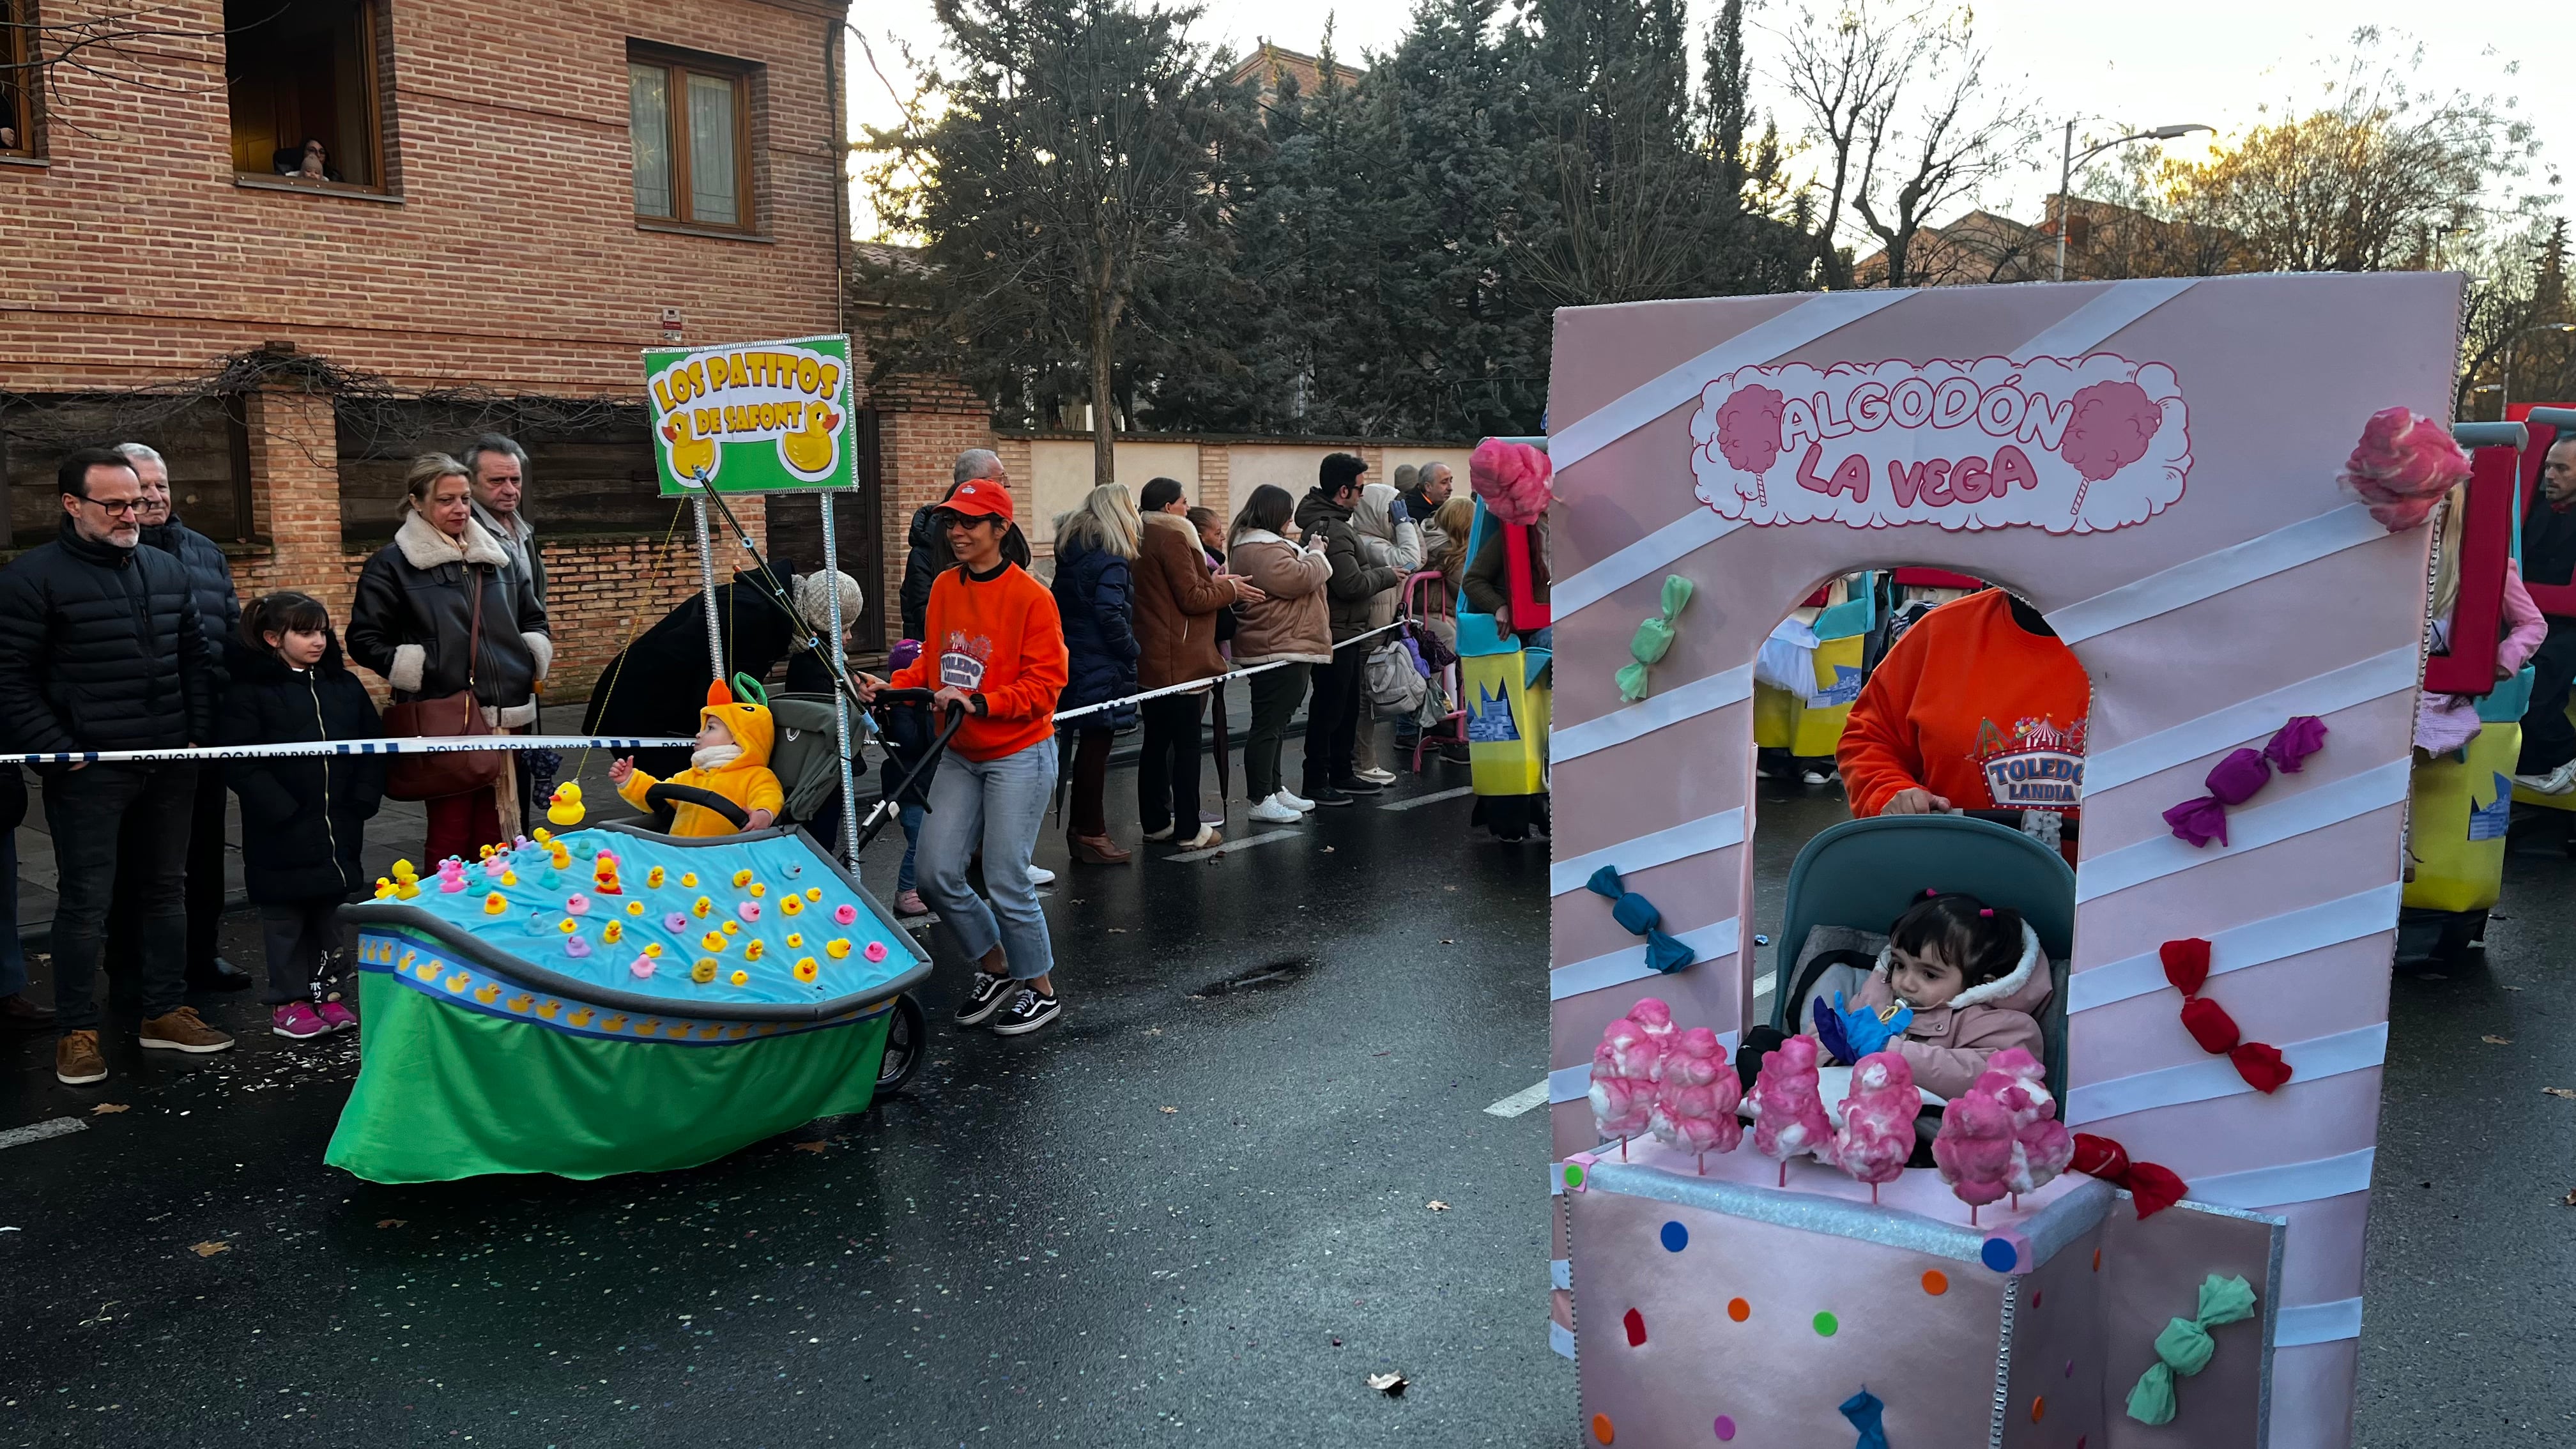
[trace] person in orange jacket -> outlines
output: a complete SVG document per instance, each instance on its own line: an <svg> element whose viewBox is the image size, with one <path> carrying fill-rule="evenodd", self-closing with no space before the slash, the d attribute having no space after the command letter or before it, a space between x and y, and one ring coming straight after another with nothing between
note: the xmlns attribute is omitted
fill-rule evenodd
<svg viewBox="0 0 2576 1449"><path fill-rule="evenodd" d="M1060 1015L1048 929L1029 873L1031 855L1057 775L1054 712L1069 675L1068 652L1056 602L1049 589L1002 555L1014 519L1011 495L1000 479L978 478L961 483L933 514L957 561L931 584L921 657L893 674L894 688L935 687L934 709L943 723L951 707L965 710L930 791L918 849L918 889L980 966L954 1016L960 1026L989 1025L998 1035L1015 1036L1042 1029ZM990 904L968 884L969 863L980 847ZM862 674L857 681L861 698L870 700L890 682Z"/></svg>
<svg viewBox="0 0 2576 1449"><path fill-rule="evenodd" d="M734 701L725 684L711 683L690 768L672 776L666 783L710 791L743 808L749 815L746 831L767 828L785 806L782 785L768 764L775 743L775 719L763 704ZM735 825L718 811L689 802L676 802L670 834L684 838L736 834ZM646 793L662 781L636 768L631 756L614 761L609 774L621 797L639 809L651 810Z"/></svg>
<svg viewBox="0 0 2576 1449"><path fill-rule="evenodd" d="M2080 808L2083 754L2090 695L2089 681L2080 663L2034 608L2000 589L1987 589L1935 608L1903 635L1872 673L1854 705L1837 748L1837 761L1855 817L1985 809L2036 810L2072 819Z"/></svg>

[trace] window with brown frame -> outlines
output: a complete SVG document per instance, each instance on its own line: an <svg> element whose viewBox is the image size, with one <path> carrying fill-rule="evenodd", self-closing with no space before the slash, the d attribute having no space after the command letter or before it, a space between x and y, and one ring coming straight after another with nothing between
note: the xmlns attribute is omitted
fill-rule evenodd
<svg viewBox="0 0 2576 1449"><path fill-rule="evenodd" d="M382 101L379 84L376 0L224 0L226 71L234 168L239 175L378 191L384 188Z"/></svg>
<svg viewBox="0 0 2576 1449"><path fill-rule="evenodd" d="M634 209L638 219L742 231L753 231L750 118L751 67L636 48L630 48L629 70Z"/></svg>
<svg viewBox="0 0 2576 1449"><path fill-rule="evenodd" d="M28 61L38 48L35 42L37 21L34 0L0 0L0 155L27 156L35 155L35 93L39 72Z"/></svg>

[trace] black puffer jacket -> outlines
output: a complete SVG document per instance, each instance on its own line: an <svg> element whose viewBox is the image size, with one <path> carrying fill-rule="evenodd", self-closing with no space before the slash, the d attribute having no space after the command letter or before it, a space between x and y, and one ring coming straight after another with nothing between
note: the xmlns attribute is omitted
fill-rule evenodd
<svg viewBox="0 0 2576 1449"><path fill-rule="evenodd" d="M898 601L906 638L918 640L926 626L926 609L931 588L938 574L954 566L954 558L939 530L930 521L939 505L934 503L917 509L908 531L908 551L904 576L899 590ZM1032 555L1024 534L1014 522L1005 533L1002 548L1004 558L1026 570L1032 566Z"/></svg>
<svg viewBox="0 0 2576 1449"><path fill-rule="evenodd" d="M197 615L187 571L175 558L149 547L126 549L82 539L66 519L56 540L33 548L0 573L0 747L14 753L179 748L212 738L221 675Z"/></svg>
<svg viewBox="0 0 2576 1449"><path fill-rule="evenodd" d="M530 582L510 565L507 553L479 524L468 521L462 558L419 514L408 514L394 541L368 560L359 577L347 637L349 655L360 665L388 679L398 698L449 696L467 688L467 643L474 625L474 596L465 583L469 567L483 595L480 646L471 674L475 695L508 728L534 720L533 687L545 675L553 654L546 616Z"/></svg>
<svg viewBox="0 0 2576 1449"><path fill-rule="evenodd" d="M252 901L265 904L343 896L365 882L359 856L365 823L380 808L385 776L384 755L337 755L227 761L226 783L240 799L245 887ZM381 738L384 728L363 684L346 668L336 639L313 670L293 671L273 651L240 650L222 708L219 739L225 746Z"/></svg>
<svg viewBox="0 0 2576 1449"><path fill-rule="evenodd" d="M174 513L165 524L142 529L142 542L176 557L187 570L202 629L214 650L217 664L228 667L240 642L239 629L242 611L224 552L212 539L186 526Z"/></svg>
<svg viewBox="0 0 2576 1449"><path fill-rule="evenodd" d="M1312 537L1322 537L1332 570L1327 586L1331 635L1336 645L1370 630L1370 603L1375 595L1400 583L1402 576L1391 567L1365 563L1350 509L1339 506L1320 486L1310 489L1294 510L1296 523Z"/></svg>

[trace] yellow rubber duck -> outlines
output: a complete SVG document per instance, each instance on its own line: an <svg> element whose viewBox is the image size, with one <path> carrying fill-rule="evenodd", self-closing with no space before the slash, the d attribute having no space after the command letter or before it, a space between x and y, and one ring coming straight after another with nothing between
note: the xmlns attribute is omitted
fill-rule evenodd
<svg viewBox="0 0 2576 1449"><path fill-rule="evenodd" d="M644 904L639 900L628 902L626 909L627 915L640 917L645 914Z"/></svg>
<svg viewBox="0 0 2576 1449"><path fill-rule="evenodd" d="M722 952L728 944L727 939L722 933L711 931L701 938L701 946L705 950L712 953Z"/></svg>
<svg viewBox="0 0 2576 1449"><path fill-rule="evenodd" d="M569 827L579 825L585 817L581 788L575 783L567 782L557 787L550 799L547 817L553 824Z"/></svg>
<svg viewBox="0 0 2576 1449"><path fill-rule="evenodd" d="M732 877L732 884L738 889L747 885L753 880L753 872L746 868L738 870Z"/></svg>
<svg viewBox="0 0 2576 1449"><path fill-rule="evenodd" d="M755 961L761 959L765 951L764 943L757 938L748 942L745 947L744 956L745 961Z"/></svg>
<svg viewBox="0 0 2576 1449"><path fill-rule="evenodd" d="M498 916L507 913L508 903L506 897L496 890L486 896L483 906L484 912L488 915Z"/></svg>
<svg viewBox="0 0 2576 1449"><path fill-rule="evenodd" d="M712 902L708 897L700 896L693 903L691 909L692 914L700 918L706 918L712 911Z"/></svg>
<svg viewBox="0 0 2576 1449"><path fill-rule="evenodd" d="M646 883L649 888L659 889L665 884L666 872L664 867L657 865L649 868L646 877Z"/></svg>
<svg viewBox="0 0 2576 1449"><path fill-rule="evenodd" d="M779 904L782 912L790 916L798 914L804 909L804 902L800 897L790 894L782 898Z"/></svg>
<svg viewBox="0 0 2576 1449"><path fill-rule="evenodd" d="M800 982L812 983L819 975L819 965L811 956L799 958L793 969L793 973Z"/></svg>
<svg viewBox="0 0 2576 1449"><path fill-rule="evenodd" d="M692 980L700 984L711 982L717 973L717 963L711 958L702 958L693 966L691 974Z"/></svg>
<svg viewBox="0 0 2576 1449"><path fill-rule="evenodd" d="M691 415L684 410L672 412L660 430L669 445L667 454L673 474L680 479L692 479L702 475L712 476L717 466L717 442L712 438L693 437Z"/></svg>
<svg viewBox="0 0 2576 1449"><path fill-rule="evenodd" d="M802 933L790 933L785 938L785 944L792 949L802 948L803 943Z"/></svg>
<svg viewBox="0 0 2576 1449"><path fill-rule="evenodd" d="M826 953L835 960L846 958L852 949L849 940L842 938L836 938L827 943Z"/></svg>
<svg viewBox="0 0 2576 1449"><path fill-rule="evenodd" d="M803 431L781 435L779 445L782 458L793 472L808 476L819 475L830 470L835 460L834 442L831 431L838 424L838 418L828 405L817 401L806 406Z"/></svg>
<svg viewBox="0 0 2576 1449"><path fill-rule="evenodd" d="M681 887L687 889L695 889L699 883L695 872L688 872L681 875L680 882Z"/></svg>
<svg viewBox="0 0 2576 1449"><path fill-rule="evenodd" d="M730 984L736 987L741 987L747 985L749 980L749 975L747 971L737 969L729 977Z"/></svg>
<svg viewBox="0 0 2576 1449"><path fill-rule="evenodd" d="M602 940L609 944L617 944L622 938L624 923L612 920L604 925L602 929Z"/></svg>

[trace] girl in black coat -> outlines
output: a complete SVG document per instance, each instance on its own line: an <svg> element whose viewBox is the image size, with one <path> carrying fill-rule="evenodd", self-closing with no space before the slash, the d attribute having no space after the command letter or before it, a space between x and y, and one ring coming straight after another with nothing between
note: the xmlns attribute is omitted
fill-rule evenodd
<svg viewBox="0 0 2576 1449"><path fill-rule="evenodd" d="M339 954L338 908L364 880L360 851L365 823L379 809L384 781L383 756L349 755L236 759L226 764L226 781L240 799L245 886L262 919L273 1030L281 1037L304 1039L357 1026L342 997L344 984L325 966ZM380 738L385 731L365 688L345 666L324 605L304 593L283 592L265 596L244 612L242 650L220 714L219 739L225 746Z"/></svg>
<svg viewBox="0 0 2576 1449"><path fill-rule="evenodd" d="M1139 645L1133 630L1130 562L1138 555L1141 519L1125 486L1112 483L1094 487L1082 506L1059 520L1052 587L1068 650L1068 682L1058 700L1059 711L1105 703L1137 692ZM1072 724L1078 742L1070 775L1071 812L1067 848L1076 862L1124 864L1133 854L1109 838L1105 815L1105 780L1114 731L1135 721L1133 704L1082 716Z"/></svg>

